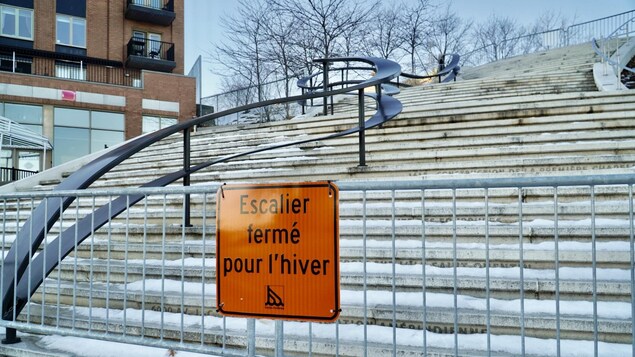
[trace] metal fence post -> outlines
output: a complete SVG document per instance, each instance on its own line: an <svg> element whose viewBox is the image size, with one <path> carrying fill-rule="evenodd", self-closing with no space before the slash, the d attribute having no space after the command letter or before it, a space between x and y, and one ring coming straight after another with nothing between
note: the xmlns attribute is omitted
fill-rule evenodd
<svg viewBox="0 0 635 357"><path fill-rule="evenodd" d="M255 319L251 318L247 320L247 327L248 349L248 356L250 357L254 357L255 355L256 346L255 335Z"/></svg>
<svg viewBox="0 0 635 357"><path fill-rule="evenodd" d="M188 128L183 131L184 142L183 149L183 170L187 173L190 169L190 132ZM191 226L190 211L190 194L185 194L184 199L184 226L188 227ZM189 173L183 177L183 186L190 186L190 177Z"/></svg>
<svg viewBox="0 0 635 357"><path fill-rule="evenodd" d="M279 320L278 319L275 323L275 350L274 355L277 357L283 357L284 355L284 328L283 321Z"/></svg>

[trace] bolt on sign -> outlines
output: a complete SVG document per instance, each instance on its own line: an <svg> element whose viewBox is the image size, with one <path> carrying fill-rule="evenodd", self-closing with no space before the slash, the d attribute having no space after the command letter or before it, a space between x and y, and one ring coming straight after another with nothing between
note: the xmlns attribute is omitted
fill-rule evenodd
<svg viewBox="0 0 635 357"><path fill-rule="evenodd" d="M330 182L308 182L304 183L255 184L225 185L218 189L217 198L216 265L217 309L221 314L229 316L324 322L334 322L338 318L340 310L339 229L339 191L337 186Z"/></svg>

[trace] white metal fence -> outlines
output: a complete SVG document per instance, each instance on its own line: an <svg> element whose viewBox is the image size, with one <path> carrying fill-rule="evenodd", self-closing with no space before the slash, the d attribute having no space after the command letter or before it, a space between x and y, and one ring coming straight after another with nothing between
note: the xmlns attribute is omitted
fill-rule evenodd
<svg viewBox="0 0 635 357"><path fill-rule="evenodd" d="M215 310L215 197L218 186L153 189L4 194L0 197L3 257L9 249L16 231L39 201L57 202L60 195L78 197L47 235L47 243L33 254L44 258L61 248L55 239L60 231L72 228L83 216L119 196L143 194L145 199L76 245L75 252L64 259L27 301L22 313L0 324L20 331L76 336L224 355L331 355L354 356L378 355L409 356L428 355L459 356L492 355L565 356L635 356L634 326L635 306L633 194L635 175L426 181L340 182L341 319L335 324L287 322L219 317ZM29 288L47 272L30 266L25 273L32 278L16 285L13 301L18 301L22 283ZM184 194L191 194L193 227L183 227Z"/></svg>
<svg viewBox="0 0 635 357"><path fill-rule="evenodd" d="M503 39L496 43L492 43L475 49L466 54L461 54L463 63L472 66L480 65L510 57L532 53L590 42L594 38L599 39L607 37L612 34L615 30L634 17L635 17L635 10L630 11L594 20L571 25L564 27L516 37ZM627 31L628 34L632 29Z"/></svg>
<svg viewBox="0 0 635 357"><path fill-rule="evenodd" d="M588 42L595 38L599 39L608 36L620 26L635 16L635 10L564 27L506 39L471 50L467 53L458 53L461 57L461 65L477 66L505 58L521 55ZM289 86L291 95L300 94L300 90L295 85L297 78L288 78L273 81L257 86L249 86L201 98L201 104L210 111L216 112L242 105L256 102L260 99L285 97L286 86ZM255 111L240 113L217 119L214 124L219 125L252 123L281 120L301 113L301 106L295 103L270 108L266 111Z"/></svg>

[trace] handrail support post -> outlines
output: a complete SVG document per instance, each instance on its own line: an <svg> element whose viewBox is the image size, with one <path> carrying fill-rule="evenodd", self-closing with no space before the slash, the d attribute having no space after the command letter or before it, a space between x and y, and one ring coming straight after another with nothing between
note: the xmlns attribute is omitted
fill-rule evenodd
<svg viewBox="0 0 635 357"><path fill-rule="evenodd" d="M331 104L330 109L331 107L331 115L334 115L334 96L330 96L331 100Z"/></svg>
<svg viewBox="0 0 635 357"><path fill-rule="evenodd" d="M306 100L303 100L301 106L302 110L301 112L303 116L305 114L305 110ZM301 91L302 96L304 96L305 92L304 88L302 88Z"/></svg>
<svg viewBox="0 0 635 357"><path fill-rule="evenodd" d="M325 59L323 63L323 90L325 93L328 91L329 81L329 64L327 59ZM324 97L323 98L323 115L328 115L328 97L326 96Z"/></svg>
<svg viewBox="0 0 635 357"><path fill-rule="evenodd" d="M365 105L364 88L359 89L358 96L358 110L359 120L358 125L360 129L359 132L359 166L361 167L366 166L365 159Z"/></svg>
<svg viewBox="0 0 635 357"><path fill-rule="evenodd" d="M21 342L21 338L17 337L17 330L14 328L8 328L8 326L5 330L5 338L0 342L3 344L12 344L19 343Z"/></svg>

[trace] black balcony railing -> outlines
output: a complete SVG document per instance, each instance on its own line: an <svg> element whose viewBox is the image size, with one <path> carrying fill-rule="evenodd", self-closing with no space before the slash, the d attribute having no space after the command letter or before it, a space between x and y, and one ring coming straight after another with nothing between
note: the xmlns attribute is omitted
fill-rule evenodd
<svg viewBox="0 0 635 357"><path fill-rule="evenodd" d="M91 82L136 87L141 87L141 71L136 68L125 68L122 62L48 51L6 46L0 46L0 72L11 72Z"/></svg>
<svg viewBox="0 0 635 357"><path fill-rule="evenodd" d="M38 173L37 171L32 171L13 168L4 167L0 167L0 184L3 184L23 179Z"/></svg>
<svg viewBox="0 0 635 357"><path fill-rule="evenodd" d="M174 5L174 0L128 0L128 4L125 15L127 19L152 23L165 26L169 25L175 20Z"/></svg>
<svg viewBox="0 0 635 357"><path fill-rule="evenodd" d="M172 43L159 41L137 37L132 37L127 46L128 57L125 65L129 67L167 72L171 72L176 66L174 50L174 44Z"/></svg>
<svg viewBox="0 0 635 357"><path fill-rule="evenodd" d="M174 0L128 0L128 5L134 5L152 9L174 12Z"/></svg>

